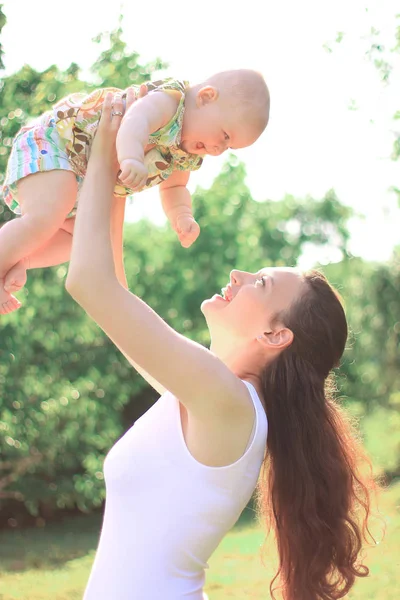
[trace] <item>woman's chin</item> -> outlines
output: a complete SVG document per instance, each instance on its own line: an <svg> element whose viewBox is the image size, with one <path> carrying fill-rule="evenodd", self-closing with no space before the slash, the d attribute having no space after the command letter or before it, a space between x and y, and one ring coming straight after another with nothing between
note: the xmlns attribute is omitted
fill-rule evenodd
<svg viewBox="0 0 400 600"><path fill-rule="evenodd" d="M214 294L212 297L203 301L200 308L203 314L209 310L213 310L215 308L222 308L228 304L230 303L222 297L222 296L218 294Z"/></svg>

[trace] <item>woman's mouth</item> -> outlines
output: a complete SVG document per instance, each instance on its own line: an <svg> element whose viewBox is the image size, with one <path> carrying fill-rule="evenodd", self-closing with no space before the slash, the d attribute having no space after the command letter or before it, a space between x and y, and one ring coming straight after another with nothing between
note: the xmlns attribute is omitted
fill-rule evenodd
<svg viewBox="0 0 400 600"><path fill-rule="evenodd" d="M228 285L221 289L222 295L222 296L226 301L230 302L232 299L232 290L230 284L228 284Z"/></svg>

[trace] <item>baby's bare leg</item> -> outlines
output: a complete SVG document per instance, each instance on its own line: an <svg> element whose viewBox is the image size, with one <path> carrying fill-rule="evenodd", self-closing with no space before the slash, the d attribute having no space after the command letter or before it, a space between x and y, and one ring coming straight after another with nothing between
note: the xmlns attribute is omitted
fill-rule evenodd
<svg viewBox="0 0 400 600"><path fill-rule="evenodd" d="M32 254L49 240L62 226L67 215L72 209L76 200L77 186L75 175L71 172L60 170L45 172L31 175L18 182L18 195L21 207L22 217L13 220L2 227L0 231L0 298L0 314L5 314L19 307L18 301L5 290L3 281L9 270L26 257Z"/></svg>
<svg viewBox="0 0 400 600"><path fill-rule="evenodd" d="M74 221L74 218L66 221L62 229L59 229L55 235L41 247L28 257L23 259L8 271L4 281L4 289L10 293L15 293L25 286L27 278L27 269L45 268L61 264L69 261L72 247L72 230L69 225Z"/></svg>
<svg viewBox="0 0 400 600"><path fill-rule="evenodd" d="M71 252L73 228L75 222L75 218L70 218L65 221L61 229L60 228L54 236L33 254L28 257L28 269L44 268L58 265L69 261Z"/></svg>

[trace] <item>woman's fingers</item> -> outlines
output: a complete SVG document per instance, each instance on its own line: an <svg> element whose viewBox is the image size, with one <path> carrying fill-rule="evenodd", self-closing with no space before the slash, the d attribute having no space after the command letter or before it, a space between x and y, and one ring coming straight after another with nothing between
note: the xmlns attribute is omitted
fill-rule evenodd
<svg viewBox="0 0 400 600"><path fill-rule="evenodd" d="M141 84L138 96L138 98L142 98L147 95L148 91L146 84Z"/></svg>
<svg viewBox="0 0 400 600"><path fill-rule="evenodd" d="M123 112L122 99L117 97L109 91L105 96L98 128L91 148L91 155L89 162L95 160L95 156L99 160L105 161L114 167L116 173L118 169L118 164L115 145L117 133L121 122L121 116L119 117L114 114L117 111Z"/></svg>
<svg viewBox="0 0 400 600"><path fill-rule="evenodd" d="M148 93L147 87L145 84L141 84L137 98L134 89L131 87L127 89L125 103L123 101L122 93L118 92L114 94L110 92L107 93L104 100L100 122L100 126L103 128L110 125L110 120L112 125L112 130L117 131L120 125L122 118L125 113L136 100L145 97Z"/></svg>
<svg viewBox="0 0 400 600"><path fill-rule="evenodd" d="M99 124L99 131L117 132L121 123L122 118L125 112L125 109L121 92L114 93L108 92L105 97L103 104L101 118Z"/></svg>
<svg viewBox="0 0 400 600"><path fill-rule="evenodd" d="M126 95L126 111L128 111L128 110L133 103L134 103L136 99L134 90L131 86L130 88L128 88Z"/></svg>
<svg viewBox="0 0 400 600"><path fill-rule="evenodd" d="M114 95L112 103L111 118L112 127L114 131L118 131L123 116L125 111L121 93L117 91Z"/></svg>
<svg viewBox="0 0 400 600"><path fill-rule="evenodd" d="M136 95L134 90L132 87L128 88L126 95L126 111L133 105L136 100L142 98L147 95L148 92L147 87L145 84L141 84L139 91L139 92L136 97Z"/></svg>
<svg viewBox="0 0 400 600"><path fill-rule="evenodd" d="M113 94L109 92L108 92L105 97L102 108L101 116L99 124L99 128L103 129L104 127L108 125L111 119L112 104L113 100Z"/></svg>
<svg viewBox="0 0 400 600"><path fill-rule="evenodd" d="M125 102L122 96L122 92L118 92L114 94L109 91L105 96L98 128L92 148L92 153L100 153L104 158L108 156L107 160L114 164L118 167L115 145L118 131L125 113L136 100L147 95L147 86L142 84L137 99L133 87L127 89Z"/></svg>

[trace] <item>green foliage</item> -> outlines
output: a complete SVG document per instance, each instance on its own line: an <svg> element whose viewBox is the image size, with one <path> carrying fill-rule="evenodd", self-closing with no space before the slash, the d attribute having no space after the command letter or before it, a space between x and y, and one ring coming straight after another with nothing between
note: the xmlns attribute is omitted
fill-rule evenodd
<svg viewBox="0 0 400 600"><path fill-rule="evenodd" d="M396 138L394 142L393 148L393 152L392 156L394 160L398 160L400 157L400 133L397 131L396 135L395 133ZM400 54L400 13L397 15L398 23L396 30L396 45L392 50ZM400 119L400 110L394 115L394 119Z"/></svg>
<svg viewBox="0 0 400 600"><path fill-rule="evenodd" d="M346 310L351 329L350 337L344 367L346 375L346 394L351 398L361 400L365 405L372 407L377 404L385 407L389 407L391 394L400 389L400 334L399 311L400 283L400 262L396 254L388 265L366 263L360 259L349 259L323 269L329 278L339 289L345 300ZM385 365L383 377L382 365Z"/></svg>
<svg viewBox="0 0 400 600"><path fill-rule="evenodd" d="M6 22L6 17L3 12L3 4L0 4L0 34ZM3 48L1 42L0 45L0 70L4 69L3 56L4 53Z"/></svg>
<svg viewBox="0 0 400 600"><path fill-rule="evenodd" d="M70 93L84 90L89 91L95 87L105 87L109 86L125 88L133 83L138 84L150 79L155 71L167 67L159 58L146 64L139 63L139 55L135 52L129 52L126 44L122 39L122 30L120 26L116 30L100 35L95 39L96 43L108 41L109 47L102 51L92 67L95 83L83 81L80 77L80 69L76 63L72 63L65 71L61 71L56 65L52 65L42 72L37 71L28 65L24 65L18 72L7 77L0 81L0 114L4 116L0 120L0 184L3 182L8 158L14 137L20 128L31 119L50 109L54 103ZM15 217L12 212L2 203L0 209L0 223ZM2 14L0 10L0 31Z"/></svg>
<svg viewBox="0 0 400 600"><path fill-rule="evenodd" d="M100 34L94 38L94 42L100 44L106 41L107 45L106 49L102 51L91 70L96 79L96 85L101 87L112 86L121 88L125 88L133 84L135 85L151 79L153 73L167 67L167 64L158 58L144 65L139 63L139 54L136 52L130 52L125 41L122 38L123 33L121 24L122 22L122 17L120 17L120 23L118 28L110 32Z"/></svg>
<svg viewBox="0 0 400 600"><path fill-rule="evenodd" d="M393 69L392 58L392 53L400 53L400 13L396 14L397 25L395 35L394 46L392 40L385 45L380 40L381 32L373 27L370 33L371 39L371 45L367 54L373 62L384 83L390 83ZM392 154L393 160L398 160L400 156L400 135L398 131L394 133L395 137ZM399 119L400 111L397 111L393 117L395 120Z"/></svg>
<svg viewBox="0 0 400 600"><path fill-rule="evenodd" d="M53 509L77 507L81 510L89 510L103 502L102 462L108 449L127 427L147 409L155 397L101 332L68 296L63 287L66 274L66 266L31 273L27 288L21 294L24 304L22 309L4 319L0 347L0 416L2 431L0 448L4 461L0 468L0 494L6 499L22 502L32 514L50 514ZM199 190L195 195L194 204L202 235L190 250L182 249L172 231L161 229L145 221L129 225L126 232L126 268L133 291L143 298L176 329L203 343L209 343L205 323L199 309L202 300L218 291L228 280L229 272L234 266L257 270L261 265L295 264L305 242L324 243L334 235L344 251L347 239L345 224L347 212L330 193L321 201L309 199L302 201L289 197L279 202L254 202L246 186L244 166L231 157L209 190Z"/></svg>
<svg viewBox="0 0 400 600"><path fill-rule="evenodd" d="M358 414L368 413L364 430L372 448L377 438L376 424L392 418L393 427L386 427L391 451L379 456L379 466L396 476L398 466L399 435L395 416L398 412L400 382L398 301L400 290L399 260L395 257L392 264L378 267L349 259L347 252L349 209L342 205L331 190L322 199L286 197L279 202L254 202L245 183L245 168L231 155L210 190L198 189L194 198L195 213L203 233L191 249L182 249L171 231L145 221L126 226L126 269L134 292L144 299L176 329L204 344L208 344L208 334L199 307L203 299L213 294L226 284L232 267L253 270L269 265L295 265L306 244L335 244L342 252L344 261L325 269L334 282L342 286L354 335L344 366L343 392ZM155 396L100 331L64 291L66 266L61 267L34 272L21 296L25 307L1 321L0 352L0 500L3 515L18 515L22 510L48 517L56 510L77 507L84 512L99 506L105 497L101 466L106 452L115 441L154 401ZM54 65L40 73L27 65L0 82L0 171L4 171L13 136L24 122L46 110L57 100L70 92L90 88L95 85L123 87L149 79L154 71L165 66L159 59L144 65L140 63L138 53L128 51L120 25L114 32L97 37L97 43L105 45L93 67L94 84L80 80L79 66L73 63L64 73ZM6 207L0 206L0 221L12 218ZM0 7L0 31L5 19Z"/></svg>
<svg viewBox="0 0 400 600"><path fill-rule="evenodd" d="M397 133L396 136L393 147L393 151L392 156L393 160L398 160L400 157L400 133ZM400 120L400 111L397 111L394 116L395 121L396 120Z"/></svg>
<svg viewBox="0 0 400 600"><path fill-rule="evenodd" d="M3 458L0 464L0 498L23 501L31 513L75 506L82 510L100 504L103 497L102 460L105 451L121 432L121 411L130 396L140 394L143 384L117 355L107 340L98 340L98 331L66 295L62 286L67 269L62 268L34 274L26 292L27 308L3 324L0 342L0 406L2 438L0 446ZM3 179L13 138L23 124L44 112L65 95L99 86L127 87L132 82L139 83L150 79L155 70L166 66L159 58L147 64L140 63L138 53L129 53L120 28L98 37L97 42L109 41L109 48L102 51L92 69L96 81L89 83L80 79L80 69L74 62L63 72L54 64L41 73L26 64L16 73L0 81L0 112L3 116L0 122L0 184ZM0 207L0 223L15 217L3 203ZM143 394L143 407L151 401L152 395L147 390ZM0 30L6 20L0 5ZM143 237L144 246L141 261L145 260L147 238ZM132 409L125 418L137 418L136 412ZM31 304L29 293L35 300ZM112 404L106 404L110 396Z"/></svg>
<svg viewBox="0 0 400 600"><path fill-rule="evenodd" d="M340 372L340 391L344 396L346 403L361 421L361 425L367 447L374 459L375 467L390 479L400 476L400 430L399 426L400 388L400 324L399 309L400 287L400 256L396 252L389 264L371 264L358 259L349 259L335 265L330 265L323 270L332 283L336 285L345 300L346 311L350 329L349 343Z"/></svg>

